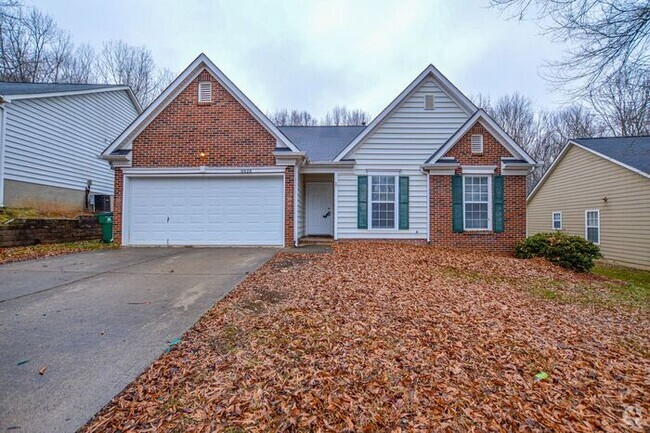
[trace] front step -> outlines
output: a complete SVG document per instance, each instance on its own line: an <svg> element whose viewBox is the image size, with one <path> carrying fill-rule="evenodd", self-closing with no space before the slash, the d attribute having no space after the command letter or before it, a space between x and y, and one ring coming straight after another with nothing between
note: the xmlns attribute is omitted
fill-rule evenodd
<svg viewBox="0 0 650 433"><path fill-rule="evenodd" d="M332 237L321 236L323 237L309 236L299 238L298 243L298 247L306 246L319 245L328 246L335 242Z"/></svg>

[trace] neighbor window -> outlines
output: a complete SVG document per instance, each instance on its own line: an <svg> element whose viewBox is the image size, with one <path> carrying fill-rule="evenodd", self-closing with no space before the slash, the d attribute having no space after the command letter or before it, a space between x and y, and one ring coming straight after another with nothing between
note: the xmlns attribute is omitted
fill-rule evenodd
<svg viewBox="0 0 650 433"><path fill-rule="evenodd" d="M199 82L198 87L198 103L208 103L212 102L212 83L208 81L204 82Z"/></svg>
<svg viewBox="0 0 650 433"><path fill-rule="evenodd" d="M483 153L483 134L472 134L471 137L471 152L479 154Z"/></svg>
<svg viewBox="0 0 650 433"><path fill-rule="evenodd" d="M561 230L562 228L562 216L561 212L553 212L552 215L552 226L554 230Z"/></svg>
<svg viewBox="0 0 650 433"><path fill-rule="evenodd" d="M396 213L397 207L396 200L397 196L396 189L396 176L382 176L371 176L371 188L370 192L371 212L371 228L378 229L376 228L393 229L396 227Z"/></svg>
<svg viewBox="0 0 650 433"><path fill-rule="evenodd" d="M491 196L490 192L491 180L491 176L463 176L463 188L464 226L466 230L491 230Z"/></svg>
<svg viewBox="0 0 650 433"><path fill-rule="evenodd" d="M424 97L425 103L425 107L424 105L425 110L434 110L435 106L435 103L434 94L425 94Z"/></svg>
<svg viewBox="0 0 650 433"><path fill-rule="evenodd" d="M585 226L586 224L585 233L586 239L596 244L600 244L600 217L599 210L587 210L585 213Z"/></svg>

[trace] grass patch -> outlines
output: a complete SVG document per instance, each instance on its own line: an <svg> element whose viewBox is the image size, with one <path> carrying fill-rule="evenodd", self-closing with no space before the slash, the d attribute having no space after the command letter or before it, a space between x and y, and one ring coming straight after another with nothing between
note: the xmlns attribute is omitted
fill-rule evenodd
<svg viewBox="0 0 650 433"><path fill-rule="evenodd" d="M30 246L0 248L0 264L5 263L27 260L66 254L84 251L119 248L117 244L108 244L97 241L81 241L77 242L48 244L42 244Z"/></svg>
<svg viewBox="0 0 650 433"><path fill-rule="evenodd" d="M610 292L613 300L646 308L650 308L650 271L631 268L628 267L600 264L593 269L592 273L612 279L621 281L625 284L610 284Z"/></svg>
<svg viewBox="0 0 650 433"><path fill-rule="evenodd" d="M533 279L528 285L529 292L539 298L556 302L589 305L595 305L605 307L628 307L650 309L650 272L641 270L617 266L605 265L598 265L592 272L593 274L606 277L607 279L588 281L577 283L563 283L557 280L543 279Z"/></svg>

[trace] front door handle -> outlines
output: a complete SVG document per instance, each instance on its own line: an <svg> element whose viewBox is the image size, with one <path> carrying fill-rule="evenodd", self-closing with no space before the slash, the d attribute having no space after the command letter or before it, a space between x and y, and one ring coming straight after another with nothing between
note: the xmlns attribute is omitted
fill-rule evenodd
<svg viewBox="0 0 650 433"><path fill-rule="evenodd" d="M323 218L326 218L330 216L331 212L331 211L328 210L326 214L323 215Z"/></svg>

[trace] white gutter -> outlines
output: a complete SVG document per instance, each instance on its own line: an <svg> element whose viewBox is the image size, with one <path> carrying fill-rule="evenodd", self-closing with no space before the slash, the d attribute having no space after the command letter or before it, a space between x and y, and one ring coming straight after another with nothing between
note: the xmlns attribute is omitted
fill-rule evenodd
<svg viewBox="0 0 650 433"><path fill-rule="evenodd" d="M6 110L6 102L0 98L0 208L4 207L4 184L5 150Z"/></svg>

